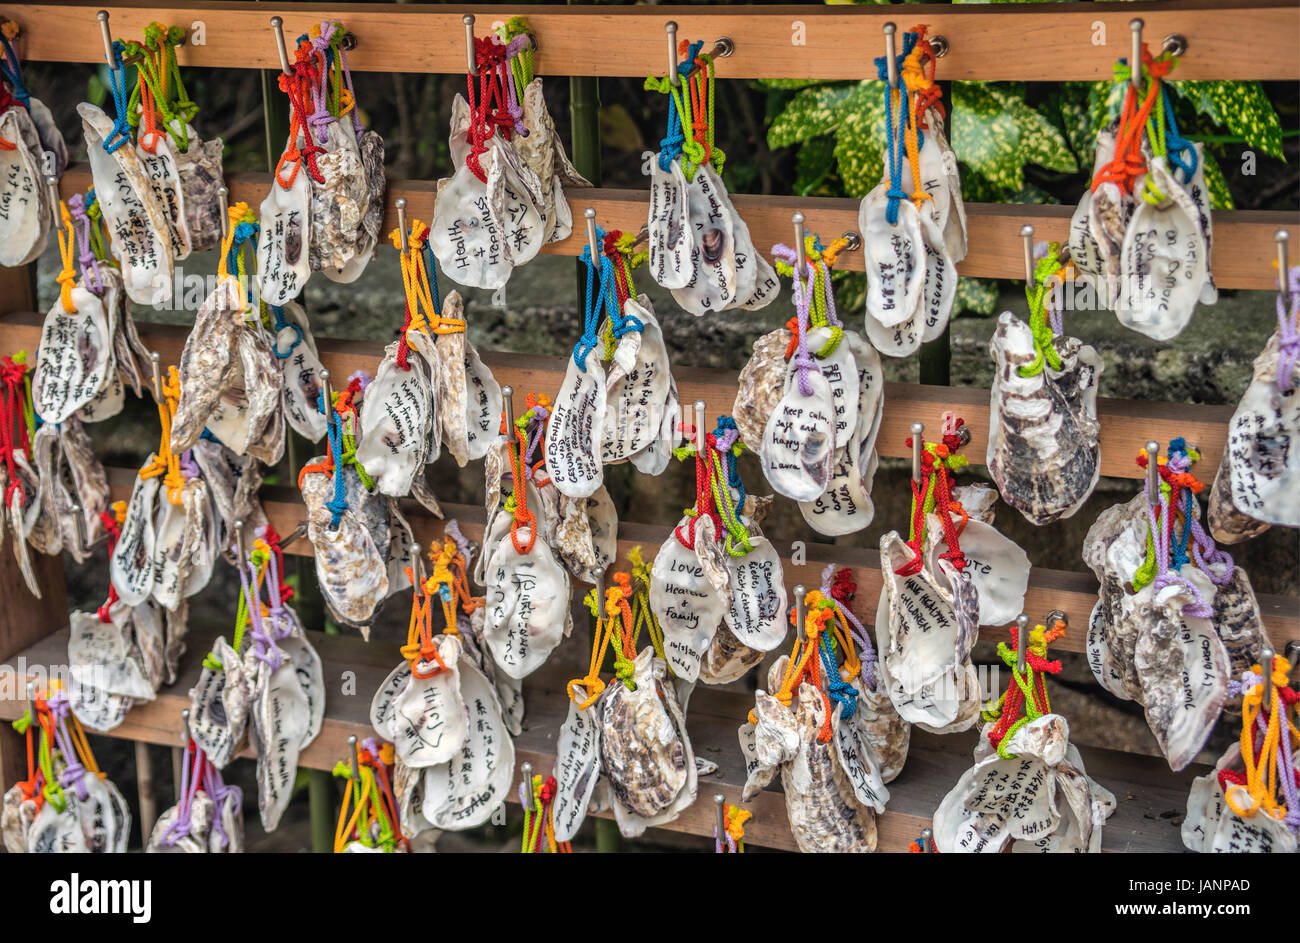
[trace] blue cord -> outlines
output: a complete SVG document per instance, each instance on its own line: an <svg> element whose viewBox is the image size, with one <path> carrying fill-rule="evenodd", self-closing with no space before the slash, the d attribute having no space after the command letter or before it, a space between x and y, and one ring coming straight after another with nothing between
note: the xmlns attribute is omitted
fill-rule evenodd
<svg viewBox="0 0 1300 943"><path fill-rule="evenodd" d="M884 92L886 115L888 166L890 177L890 187L887 193L888 201L886 217L891 226L898 223L899 201L908 197L901 187L903 156L903 137L908 119L907 109L903 108L899 117L897 136L894 127L892 92L888 85L888 64L885 56L874 58L879 78L886 82ZM896 72L901 75L902 63L912 51L917 41L917 34L911 31L903 33L903 54L896 57ZM905 102L906 90L902 88L900 79L900 91ZM918 133L918 149L922 143Z"/></svg>
<svg viewBox="0 0 1300 943"><path fill-rule="evenodd" d="M12 95L26 108L30 108L29 103L30 95L22 80L21 66L17 54L7 37L0 35L0 41L3 45L5 57L0 63L0 72L12 88Z"/></svg>
<svg viewBox="0 0 1300 943"><path fill-rule="evenodd" d="M672 162L681 155L685 138L680 115L678 111L675 97L669 92L669 116L666 135L660 142L659 164L662 170L666 171L670 170ZM682 77L688 76L692 68L692 64L703 46L703 40L690 44L685 60L677 64L677 73Z"/></svg>
<svg viewBox="0 0 1300 943"><path fill-rule="evenodd" d="M116 114L114 119L113 130L102 145L107 154L114 153L117 149L130 140L130 127L127 119L128 107L125 86L125 76L122 58L123 43L115 39L112 45L114 60L109 72L109 82L113 97Z"/></svg>
<svg viewBox="0 0 1300 943"><path fill-rule="evenodd" d="M331 530L337 530L340 524L342 513L348 509L342 474L341 420L325 402L325 390L321 387L318 405L323 415L327 416L327 430L329 445L334 463L334 497L324 505L331 511Z"/></svg>
<svg viewBox="0 0 1300 943"><path fill-rule="evenodd" d="M613 263L602 254L600 258L600 279L599 288L595 290L595 266L591 258L591 248L588 244L580 257L587 267L587 277L584 318L584 332L574 349L574 361L579 368L585 372L585 359L598 343L597 327L598 313L603 303L613 323L617 317L617 302L613 292ZM603 244L605 232L597 226L596 241L598 246ZM626 326L623 333L633 328ZM628 320L639 322L633 317Z"/></svg>

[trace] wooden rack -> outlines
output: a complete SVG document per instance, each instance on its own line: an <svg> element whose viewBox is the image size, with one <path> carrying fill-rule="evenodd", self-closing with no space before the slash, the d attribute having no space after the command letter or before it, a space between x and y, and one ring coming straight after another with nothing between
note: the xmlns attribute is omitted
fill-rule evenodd
<svg viewBox="0 0 1300 943"><path fill-rule="evenodd" d="M461 16L476 15L480 35L509 16L525 15L539 43L535 69L540 75L633 76L663 73L664 21L676 20L681 37L734 40L736 54L718 62L718 78L871 79L885 21L925 23L951 45L939 68L942 80L1015 81L1104 80L1127 48L1129 19L1142 16L1149 43L1176 32L1189 42L1174 78L1300 80L1294 37L1300 33L1300 4L1287 0L1240 3L1182 0L1164 3L869 7L759 5L743 7L465 5L292 3L116 3L108 6L114 36L139 35L149 21L189 25L194 39L179 51L182 66L279 69L268 18L281 14L290 38L324 19L340 19L360 40L348 59L354 71L459 73L464 69ZM1195 766L1175 775L1159 760L1085 748L1087 770L1121 800L1104 831L1107 851L1176 851L1182 844L1170 817L1183 809ZM60 560L33 555L44 598L32 601L7 552L0 566L0 690L45 668L66 662L67 608ZM1200 446L1203 469L1217 468L1232 408L1102 399L1102 475L1140 478L1132 457L1143 442L1183 435ZM880 850L901 851L927 824L938 802L970 762L973 735L929 736L914 732L911 754L880 824ZM700 687L691 700L688 723L696 753L719 764L719 773L701 779L700 801L667 828L704 836L712 834L712 792L737 802L743 775L735 733L751 702L736 686ZM348 735L367 736L369 696L396 661L390 647L313 634L329 678L356 671L356 696L331 696L324 731L300 758L304 767L325 771L345 755ZM959 269L964 276L1020 279L1024 272L1019 227L1031 222L1039 239L1063 239L1073 207L968 204L970 253ZM909 424L918 418L931 427L947 409L962 414L973 434L969 456L982 457L988 430L988 390L888 383L878 445L882 455L902 458ZM3 11L23 28L19 47L26 61L99 63L102 53L95 3L19 3ZM1297 213L1216 212L1213 267L1223 288L1269 289L1273 284L1273 231L1297 226ZM791 212L803 211L810 229L829 237L857 227L857 200L737 195L733 199L760 249L788 238ZM564 681L583 673L567 644L543 670L526 680L527 727L516 743L520 760L548 772L565 703ZM111 736L174 747L180 741L180 714L209 638L196 630L178 682L149 704L138 704ZM1032 612L1063 608L1071 625L1059 648L1079 652L1097 588L1091 573L1034 568L1025 607ZM808 544L804 563L784 562L786 583L816 585L821 568L831 562L854 568L860 618L871 624L880 587L878 555L872 550ZM0 352L36 348L41 326L29 272L0 269ZM646 191L594 188L566 192L575 218L591 206L604 227L636 232L647 216ZM484 351L484 358L500 381L518 390L556 393L563 377L564 359ZM756 845L793 849L781 794L770 788L753 801L747 840ZM725 410L735 398L736 376L730 371L693 368L678 374L683 403L700 398ZM382 343L317 338L324 364L338 377L374 367L382 355ZM1262 596L1259 603L1275 649L1300 638L1300 608L1293 597ZM395 181L389 185L387 229L396 223L392 200L406 197L409 218L431 219L436 195L435 181ZM303 518L302 502L294 489L262 489L271 522L285 534ZM142 339L168 363L177 361L186 333L182 328L141 324ZM619 557L638 544L652 553L668 532L666 526L620 521ZM259 205L270 185L269 174L230 174L230 200ZM18 739L0 729L0 778L14 782L24 762ZM407 501L417 540L426 545L441 532L441 524ZM472 538L482 532L481 508L445 507ZM88 168L71 167L60 182L65 198L90 187ZM134 469L109 470L115 499L129 495ZM575 257L582 251L582 234L544 250ZM0 719L14 719L22 703L0 700ZM845 253L840 268L862 270L861 255ZM289 552L310 552L300 541Z"/></svg>

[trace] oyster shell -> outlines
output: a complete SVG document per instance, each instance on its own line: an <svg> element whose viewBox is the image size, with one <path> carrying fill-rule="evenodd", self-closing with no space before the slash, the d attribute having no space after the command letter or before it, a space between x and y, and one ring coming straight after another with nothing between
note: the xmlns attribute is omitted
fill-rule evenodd
<svg viewBox="0 0 1300 943"><path fill-rule="evenodd" d="M1230 452L1225 449L1216 473L1207 507L1207 528L1217 544L1237 544L1262 534L1273 525L1258 520L1238 510L1233 502L1231 484Z"/></svg>
<svg viewBox="0 0 1300 943"><path fill-rule="evenodd" d="M663 631L664 649L675 677L691 683L699 676L700 662L727 610L727 593L717 587L714 577L717 566L706 557L714 552L707 545L716 543L710 518L703 516L693 519L685 516L661 546L652 564L649 594L650 606ZM686 534L694 529L694 547L687 547L676 534Z"/></svg>
<svg viewBox="0 0 1300 943"><path fill-rule="evenodd" d="M45 319L31 390L35 409L45 422L60 423L87 404L109 380L114 371L111 335L101 299L83 287L74 285L69 296L75 310L67 313L60 298L56 299Z"/></svg>
<svg viewBox="0 0 1300 943"><path fill-rule="evenodd" d="M725 621L720 625L701 661L698 678L701 683L720 685L737 680L762 661L767 652L748 647L735 636Z"/></svg>
<svg viewBox="0 0 1300 943"><path fill-rule="evenodd" d="M859 802L837 756L834 742L823 743L819 738L825 719L825 703L819 691L805 682L800 686L796 716L799 747L793 758L781 766L781 776L791 831L801 853L873 853L877 844L877 832L874 812Z"/></svg>
<svg viewBox="0 0 1300 943"><path fill-rule="evenodd" d="M1267 636L1260 616L1258 603L1248 576L1241 567L1234 567L1226 584L1216 587L1213 603L1214 612L1213 625L1229 657L1229 678L1239 678L1261 660L1261 652L1267 641ZM1238 694L1224 703L1224 710L1235 715L1240 713L1241 702ZM1222 574L1216 574L1216 578L1222 578Z"/></svg>
<svg viewBox="0 0 1300 943"><path fill-rule="evenodd" d="M461 678L459 670L462 648L459 639L450 635L440 635L433 641L446 668L440 668L437 662L422 660L417 667L421 678L407 668L402 674L406 680L392 701L390 714L382 714L398 755L406 766L417 768L434 766L448 762L463 747L468 731L466 705L461 693Z"/></svg>
<svg viewBox="0 0 1300 943"><path fill-rule="evenodd" d="M735 236L735 224L738 217L728 198L725 187L706 162L685 183L687 209L686 224L693 232L696 238L690 255L691 275L682 287L670 289L674 299L681 308L697 316L731 307L741 295L738 276L738 248Z"/></svg>
<svg viewBox="0 0 1300 943"><path fill-rule="evenodd" d="M487 597L483 639L498 666L512 678L523 678L538 668L558 645L565 632L570 596L569 576L556 562L545 540L535 540L529 553L521 553L516 547L507 525L506 532L492 551L487 566ZM526 546L527 527L521 526L517 531L521 546Z"/></svg>
<svg viewBox="0 0 1300 943"><path fill-rule="evenodd" d="M670 821L696 798L696 775L693 753L672 685L665 683L667 668L648 646L637 655L634 671L634 690L621 683L612 684L600 701L600 745L602 767L621 832L628 838L641 834L646 827Z"/></svg>
<svg viewBox="0 0 1300 943"><path fill-rule="evenodd" d="M606 489L602 486L589 497L573 499L563 495L559 496L554 534L556 555L559 561L574 578L599 586L606 570L617 556L617 519L613 503Z"/></svg>
<svg viewBox="0 0 1300 943"><path fill-rule="evenodd" d="M105 150L104 143L113 134L114 126L102 110L84 101L76 107L81 119L98 202L110 237L110 248L120 265L127 294L137 305L165 304L171 300L173 260L169 241L163 234L167 232L167 224L134 147L118 146L111 155Z"/></svg>
<svg viewBox="0 0 1300 943"><path fill-rule="evenodd" d="M310 179L310 222L309 265L313 271L345 269L356 253L358 235L362 218L369 209L370 195L357 141L350 121L335 121L315 128L318 143L325 149L316 157L316 166L323 180Z"/></svg>
<svg viewBox="0 0 1300 943"><path fill-rule="evenodd" d="M694 228L689 223L688 185L678 159L671 160L667 169L662 168L658 156L650 165L650 201L647 228L649 235L649 269L651 276L660 287L671 289L683 289L694 275L695 270L692 258L696 251Z"/></svg>
<svg viewBox="0 0 1300 943"><path fill-rule="evenodd" d="M978 599L978 625L1003 625L1014 621L1024 608L1029 579L1030 562L1024 550L989 524L971 517L961 530L959 543L966 560L963 576L969 575ZM927 516L926 541L927 568L933 573L940 569L942 554L949 552L940 518L932 514Z"/></svg>
<svg viewBox="0 0 1300 943"><path fill-rule="evenodd" d="M306 170L300 165L286 188L281 186L277 179L273 181L269 193L260 206L261 233L257 246L257 267L262 299L271 305L282 305L295 299L303 290L311 273L309 258L311 191Z"/></svg>
<svg viewBox="0 0 1300 943"><path fill-rule="evenodd" d="M308 520L308 536L315 549L316 572L323 594L333 613L346 623L362 627L364 636L368 636L368 625L379 606L388 594L388 577L383 554L351 505L341 513L338 528L331 532L332 514L326 503L334 498L333 475L314 472L303 477L302 492ZM311 464L322 462L324 457L316 457Z"/></svg>
<svg viewBox="0 0 1300 943"><path fill-rule="evenodd" d="M1193 851L1228 853L1275 853L1294 854L1297 850L1297 837L1282 823L1261 810L1248 818L1237 815L1227 803L1217 775L1224 770L1245 773L1240 743L1232 743L1210 773L1197 777L1193 782L1187 802L1187 813L1181 826L1181 835L1184 846ZM1293 759L1293 765L1300 766L1300 750Z"/></svg>
<svg viewBox="0 0 1300 943"><path fill-rule="evenodd" d="M201 140L190 128L189 149L176 153L176 161L191 252L204 252L219 248L222 234L221 203L217 192L224 182L222 164L223 142L220 138Z"/></svg>
<svg viewBox="0 0 1300 943"><path fill-rule="evenodd" d="M0 205L6 210L0 217L0 265L11 267L27 264L44 250L50 226L51 212L39 160L28 143L37 134L26 109L20 106L10 106L0 117L0 138L13 145L0 151Z"/></svg>
<svg viewBox="0 0 1300 943"><path fill-rule="evenodd" d="M1072 516L1085 502L1095 486L1100 470L1099 438L1100 424L1096 417L1097 380L1104 366L1094 349L1071 337L1055 342L1062 359L1061 372L1047 367L1033 377L1022 377L1019 368L1030 364L1036 357L1030 328L1008 311L999 317L997 330L990 346L996 369L992 392L987 464L1004 500L1033 523L1040 525Z"/></svg>
<svg viewBox="0 0 1300 943"><path fill-rule="evenodd" d="M590 802L600 779L600 725L601 709L600 700L585 708L579 708L579 702L585 702L588 696L584 686L575 685L573 693L580 701L570 700L567 717L559 732L557 740L555 770L557 785L552 807L556 842L569 841L574 837L585 819Z"/></svg>
<svg viewBox="0 0 1300 943"><path fill-rule="evenodd" d="M360 408L361 437L357 447L357 460L373 478L377 489L382 494L401 498L409 493L414 476L423 471L430 426L433 421L431 387L428 369L421 356L408 357L408 369L402 369L397 361L398 341L387 345L374 379L368 386Z"/></svg>
<svg viewBox="0 0 1300 943"><path fill-rule="evenodd" d="M830 483L834 464L835 408L831 386L819 368L801 371L792 358L787 368L784 381L784 391L764 430L759 454L765 476L775 491L795 501L814 501L825 491Z"/></svg>
<svg viewBox="0 0 1300 943"><path fill-rule="evenodd" d="M866 311L868 319L867 335L872 336L871 319L884 328L895 328L915 318L919 310L926 280L925 247L919 212L914 204L907 200L898 200L898 223L890 224L887 218L889 185L882 182L864 197L859 207L859 230L862 235L867 275ZM918 329L915 343L921 342ZM883 347L886 353L900 354Z"/></svg>
<svg viewBox="0 0 1300 943"><path fill-rule="evenodd" d="M556 398L547 429L545 456L546 470L558 492L574 498L587 497L603 483L603 467L601 461L601 437L607 407L604 370L598 350L594 347L587 351L581 365L571 359L567 366L565 378Z"/></svg>
<svg viewBox="0 0 1300 943"><path fill-rule="evenodd" d="M1229 473L1225 482L1231 487L1229 498L1238 511L1262 522L1290 527L1300 527L1300 448L1297 443L1300 432L1300 398L1292 392L1282 393L1278 388L1279 338L1276 330L1253 365L1252 380L1230 421L1226 449ZM1300 366L1295 366L1290 378L1292 389L1300 382Z"/></svg>
<svg viewBox="0 0 1300 943"><path fill-rule="evenodd" d="M792 333L784 327L758 337L753 344L753 354L738 376L738 393L732 410L742 440L750 451L756 454L761 452L764 431L784 392L784 379L787 371L785 355Z"/></svg>
<svg viewBox="0 0 1300 943"><path fill-rule="evenodd" d="M601 459L606 464L618 464L650 447L664 425L661 407L667 404L672 377L662 331L647 297L642 295L636 299L628 298L624 305L624 316L637 319L642 325L641 331L629 331L624 340L638 334L636 349L632 351L620 341L607 380L607 396L609 400L603 423Z"/></svg>

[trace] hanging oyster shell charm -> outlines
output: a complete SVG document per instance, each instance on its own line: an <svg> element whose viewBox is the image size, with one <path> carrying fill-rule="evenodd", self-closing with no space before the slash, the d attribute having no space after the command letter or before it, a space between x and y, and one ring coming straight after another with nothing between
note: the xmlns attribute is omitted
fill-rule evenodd
<svg viewBox="0 0 1300 943"><path fill-rule="evenodd" d="M584 820L600 779L600 728L601 707L600 698L584 709L578 706L589 698L583 685L574 684L573 694L579 701L570 700L567 717L557 736L555 772L557 784L552 806L556 842L570 841L576 834Z"/></svg>
<svg viewBox="0 0 1300 943"><path fill-rule="evenodd" d="M357 508L350 496L348 509L342 511L337 528L331 529L332 514L326 504L334 499L333 475L312 472L303 477L302 492L308 523L308 537L314 548L317 577L323 594L333 613L346 623L363 628L363 635L368 636L368 626L378 607L388 595L389 583L384 554L361 519ZM355 471L347 466L343 475L355 478ZM312 464L323 463L324 456L313 459Z"/></svg>
<svg viewBox="0 0 1300 943"><path fill-rule="evenodd" d="M792 333L784 327L758 337L753 344L753 354L738 376L738 391L732 412L742 441L752 453L761 454L764 431L784 393L787 368L785 355Z"/></svg>
<svg viewBox="0 0 1300 943"><path fill-rule="evenodd" d="M852 785L841 766L834 742L826 743L819 739L825 720L826 706L820 692L809 683L800 685L796 718L799 747L793 758L781 766L781 776L791 831L801 853L870 853L877 848L877 832L874 812L859 802Z"/></svg>
<svg viewBox="0 0 1300 943"><path fill-rule="evenodd" d="M963 575L969 574L978 602L977 623L985 625L1002 625L1013 622L1024 609L1031 562L1024 550L989 524L971 517L961 530L960 547L966 562ZM930 572L939 572L943 556L949 549L939 517L932 514L927 516L926 539L926 563Z"/></svg>
<svg viewBox="0 0 1300 943"><path fill-rule="evenodd" d="M1295 854L1298 848L1296 835L1283 823L1261 809L1248 817L1239 815L1227 804L1218 774L1226 770L1241 774L1245 772L1240 742L1231 744L1210 773L1197 777L1193 782L1187 801L1187 812L1181 826L1181 836L1184 846L1190 850L1205 853L1272 853ZM1293 768L1300 765L1300 749L1293 758ZM1242 786L1229 786L1233 789L1244 790Z"/></svg>
<svg viewBox="0 0 1300 943"><path fill-rule="evenodd" d="M1227 474L1220 476L1227 488L1223 498L1211 501L1211 510L1219 503L1220 513L1210 517L1210 527L1228 531L1227 537L1235 536L1225 524L1222 502L1226 500L1240 513L1263 523L1300 528L1300 397L1293 392L1300 379L1300 363L1293 363L1286 394L1279 389L1279 336L1276 330L1254 363L1252 379L1230 422L1224 460L1227 464ZM1220 480L1216 478L1215 493L1221 490Z"/></svg>
<svg viewBox="0 0 1300 943"><path fill-rule="evenodd" d="M184 207L185 221L191 252L205 252L219 247L222 233L222 208L217 192L223 184L222 156L224 145L222 139L201 140L191 126L188 130L189 149L177 153L175 157Z"/></svg>
<svg viewBox="0 0 1300 943"><path fill-rule="evenodd" d="M545 459L547 472L559 492L572 498L583 498L593 493L603 482L603 467L601 461L602 436L607 406L605 374L597 348L587 351L581 365L571 359L567 366L565 378L557 396L547 428Z"/></svg>
<svg viewBox="0 0 1300 943"><path fill-rule="evenodd" d="M662 545L652 564L649 594L650 607L663 630L664 650L675 677L691 682L699 676L701 658L709 648L715 632L728 613L726 594L718 590L706 559L713 551L705 545L716 542L711 519L703 516L696 518L684 517ZM693 522L693 548L683 544L677 535L691 530Z"/></svg>
<svg viewBox="0 0 1300 943"><path fill-rule="evenodd" d="M0 151L0 266L13 267L27 264L43 251L47 240L51 213L40 165L26 142L37 134L26 109L14 104L0 115L0 137L8 146Z"/></svg>
<svg viewBox="0 0 1300 943"><path fill-rule="evenodd" d="M940 853L966 852L1100 852L1103 822L1116 809L1115 797L1087 776L1077 750L1068 742L1068 725L1061 715L1046 714L1021 726L1005 743L1011 758L1003 758L990 746L986 735L993 725L985 726L975 752L975 763L943 799L933 817L933 838Z"/></svg>
<svg viewBox="0 0 1300 943"><path fill-rule="evenodd" d="M104 150L104 140L113 134L114 125L98 107L82 102L77 109L81 117L97 200L110 236L110 248L120 264L127 294L137 304L149 305L170 302L172 292L172 259L169 241L163 235L167 230L167 224L156 201L144 170L133 147L119 146L111 155Z"/></svg>
<svg viewBox="0 0 1300 943"><path fill-rule="evenodd" d="M1029 327L1010 312L1002 313L990 347L995 366L995 379L991 393L990 427L986 460L1002 498L1038 526L1074 515L1092 493L1100 474L1099 427L1096 411L1097 382L1104 365L1094 349L1071 337L1055 342L1063 364L1059 372L1046 365L1036 376L1023 377L1019 369L1035 361L1033 337Z"/></svg>
<svg viewBox="0 0 1300 943"><path fill-rule="evenodd" d="M887 220L888 186L882 183L864 197L859 210L859 225L865 254L868 288L866 300L867 317L883 328L893 328L914 318L919 308L926 280L925 251L918 209L908 200L898 200L899 221L893 226ZM868 337L872 329L868 323Z"/></svg>
<svg viewBox="0 0 1300 943"><path fill-rule="evenodd" d="M813 367L802 371L792 359L786 371L784 391L764 430L760 454L764 474L775 491L795 501L814 501L825 491L830 482L834 463L834 443L835 408L831 386L818 368Z"/></svg>
<svg viewBox="0 0 1300 943"><path fill-rule="evenodd" d="M657 156L651 163L650 200L647 228L649 234L649 272L657 284L667 289L683 289L694 275L693 254L695 250L694 228L689 224L688 213L687 183L677 158L671 161L667 170L663 169Z"/></svg>
<svg viewBox="0 0 1300 943"><path fill-rule="evenodd" d="M283 305L295 299L304 288L311 273L309 261L310 223L310 188L306 169L300 165L288 186L282 186L277 178L273 183L270 192L260 206L261 234L257 244L257 268L262 300L273 305Z"/></svg>
<svg viewBox="0 0 1300 943"><path fill-rule="evenodd" d="M531 550L523 551L515 547L514 538L507 527L505 535L491 552L487 566L487 599L483 638L497 665L511 678L523 678L541 666L565 634L570 592L568 573L558 564L544 540L534 540ZM526 546L523 539L529 528L522 524L516 531L522 546Z"/></svg>
<svg viewBox="0 0 1300 943"><path fill-rule="evenodd" d="M409 356L407 370L397 364L398 342L393 342L385 347L385 355L361 402L360 415L361 439L357 447L357 460L373 478L380 493L402 498L410 492L413 478L423 470L427 442L433 420L431 386L423 356Z"/></svg>
<svg viewBox="0 0 1300 943"><path fill-rule="evenodd" d="M695 800L697 784L694 756L673 686L665 683L667 667L648 646L636 657L632 690L621 681L611 685L601 699L600 748L604 775L621 833L628 838L640 836L646 828L670 822Z"/></svg>
<svg viewBox="0 0 1300 943"><path fill-rule="evenodd" d="M462 650L460 642L455 636L443 635L434 640L442 662L421 659L416 668L422 678L409 669L404 672L405 683L393 700L388 728L398 755L404 764L413 768L435 766L449 761L462 746L468 731L465 704L460 690L461 680L458 667Z"/></svg>

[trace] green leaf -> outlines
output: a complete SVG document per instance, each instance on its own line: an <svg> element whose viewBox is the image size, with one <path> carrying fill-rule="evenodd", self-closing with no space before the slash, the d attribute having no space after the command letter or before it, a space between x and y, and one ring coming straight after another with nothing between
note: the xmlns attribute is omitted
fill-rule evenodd
<svg viewBox="0 0 1300 943"><path fill-rule="evenodd" d="M1203 163L1203 170L1212 209L1217 210L1229 210L1234 208L1234 202L1226 179L1215 156L1205 147L1201 152Z"/></svg>
<svg viewBox="0 0 1300 943"><path fill-rule="evenodd" d="M1089 115L1090 135L1094 140L1089 152L1095 149L1095 138L1098 132L1118 118L1122 109L1126 87L1124 82L1092 82L1089 94Z"/></svg>
<svg viewBox="0 0 1300 943"><path fill-rule="evenodd" d="M864 82L857 84L839 84L805 89L797 93L774 120L768 131L769 148L776 149L804 141L816 136L834 131L855 106L855 100L862 97L861 86L876 84ZM877 87L877 98L881 94Z"/></svg>
<svg viewBox="0 0 1300 943"><path fill-rule="evenodd" d="M108 98L108 89L105 84L100 78L98 74L93 73L88 77L87 88L87 100L98 107L101 107Z"/></svg>
<svg viewBox="0 0 1300 943"><path fill-rule="evenodd" d="M855 96L857 106L847 113L836 131L835 155L839 175L848 196L862 197L881 181L884 169L885 124L883 92L878 82L863 83L873 94Z"/></svg>
<svg viewBox="0 0 1300 943"><path fill-rule="evenodd" d="M835 164L835 139L830 135L821 135L807 141L800 147L796 157L796 174L793 188L796 193L802 196L810 196L833 171Z"/></svg>
<svg viewBox="0 0 1300 943"><path fill-rule="evenodd" d="M1282 148L1282 131L1278 114L1258 81L1176 81L1171 83L1177 91L1195 107L1198 112L1229 132L1242 138L1246 144L1278 159L1284 159Z"/></svg>
<svg viewBox="0 0 1300 943"><path fill-rule="evenodd" d="M1024 187L1023 168L1026 163L1035 163L1048 169L1069 172L1077 169L1077 164L1060 132L1048 121L1025 103L1023 87L1006 83L953 82L953 148L967 164L991 183L1014 191Z"/></svg>
<svg viewBox="0 0 1300 943"><path fill-rule="evenodd" d="M753 80L756 84L770 88L781 89L801 89L825 84L827 80L823 79L782 78L778 79L759 79Z"/></svg>
<svg viewBox="0 0 1300 943"><path fill-rule="evenodd" d="M997 281L990 279L963 277L958 280L954 302L954 313L965 313L986 317L995 314L998 295Z"/></svg>

